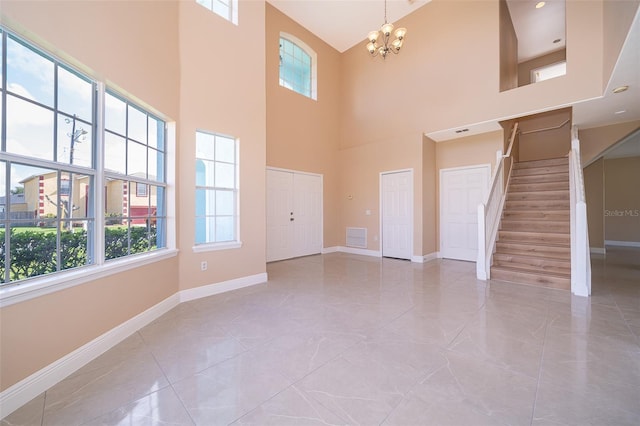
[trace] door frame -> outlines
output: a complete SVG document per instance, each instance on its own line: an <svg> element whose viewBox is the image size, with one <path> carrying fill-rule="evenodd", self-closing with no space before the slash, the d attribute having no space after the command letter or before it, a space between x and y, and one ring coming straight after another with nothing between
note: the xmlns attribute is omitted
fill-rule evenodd
<svg viewBox="0 0 640 426"><path fill-rule="evenodd" d="M410 200L410 219L409 217L410 225L410 234L409 239L410 253L410 257L408 260L413 261L414 255L413 256L414 246L414 204L415 200L414 187L414 168L405 168L407 169L402 169L379 172L379 249L380 257L384 257L383 246L383 191L382 180L384 175L403 173L410 173L410 191L411 195Z"/></svg>
<svg viewBox="0 0 640 426"><path fill-rule="evenodd" d="M481 163L479 164L439 169L439 183L438 185L439 191L438 209L439 213L438 222L439 239L438 237L439 244L438 257L442 258L443 237L444 233L443 230L444 218L443 209L444 205L443 200L443 192L444 194L443 185L443 174L447 172L477 169L485 169L487 174L487 179L488 185L491 185L491 181L492 177L491 172L491 163ZM489 190L488 186L485 191Z"/></svg>
<svg viewBox="0 0 640 426"><path fill-rule="evenodd" d="M324 175L322 174L291 169L282 168L267 166L265 170L265 232L266 230L267 210L267 206L268 200L266 199L267 193L266 189L267 181L266 173L271 170L272 171L287 172L295 174L300 174L314 176L320 178L320 183L322 191L322 194L320 202L320 249L321 249L320 253L322 253L324 249ZM266 241L265 239L265 259L266 257Z"/></svg>

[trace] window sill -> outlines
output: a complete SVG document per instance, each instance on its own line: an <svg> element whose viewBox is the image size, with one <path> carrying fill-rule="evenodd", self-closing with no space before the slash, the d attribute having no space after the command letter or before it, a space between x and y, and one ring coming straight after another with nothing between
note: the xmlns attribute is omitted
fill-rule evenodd
<svg viewBox="0 0 640 426"><path fill-rule="evenodd" d="M10 285L6 288L0 289L0 308L25 301L108 276L131 269L154 263L162 260L174 257L178 254L178 249L162 249L146 254L110 261L102 265L94 265L80 268L75 270L65 271L28 280L23 284Z"/></svg>
<svg viewBox="0 0 640 426"><path fill-rule="evenodd" d="M208 252L213 251L242 248L242 241L232 241L234 242L214 243L208 243L196 245L192 249L194 253Z"/></svg>

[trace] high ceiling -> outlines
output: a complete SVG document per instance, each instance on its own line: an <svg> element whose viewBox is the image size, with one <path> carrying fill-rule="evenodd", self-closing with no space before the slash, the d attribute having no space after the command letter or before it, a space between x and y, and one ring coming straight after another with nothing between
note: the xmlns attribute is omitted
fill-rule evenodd
<svg viewBox="0 0 640 426"><path fill-rule="evenodd" d="M369 31L379 28L384 21L385 0L266 0L271 4L336 49L342 52L360 43L365 49L365 38ZM573 105L573 121L580 129L640 119L640 10L639 10L610 80L602 97ZM525 13L525 8L535 4L537 0L507 0L519 41L519 53L522 60L536 56L545 51L557 50L564 42L565 38L564 21L564 0L547 0L545 7L538 10L536 14ZM428 3L431 0L387 0L388 22L394 22ZM490 130L498 123L469 123L470 130L464 136ZM453 129L444 129L433 136L440 140L459 137ZM613 88L627 84L630 90L619 94L612 94ZM561 38L561 42L555 44L551 43L557 38ZM407 28L410 35L412 28Z"/></svg>

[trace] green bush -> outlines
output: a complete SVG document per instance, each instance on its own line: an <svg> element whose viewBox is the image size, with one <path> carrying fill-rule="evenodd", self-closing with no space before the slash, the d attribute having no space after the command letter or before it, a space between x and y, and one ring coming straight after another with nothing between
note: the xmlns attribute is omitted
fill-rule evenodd
<svg viewBox="0 0 640 426"><path fill-rule="evenodd" d="M16 231L12 228L10 234L10 280L14 281L57 271L58 260L57 255L57 232ZM105 259L112 259L132 254L145 252L155 248L156 244L156 227L130 227L130 248L129 244L129 229L122 227L106 227L105 232ZM89 264L87 250L87 231L77 229L73 231L60 231L60 269L64 270ZM5 274L5 231L0 229L0 282L4 282Z"/></svg>

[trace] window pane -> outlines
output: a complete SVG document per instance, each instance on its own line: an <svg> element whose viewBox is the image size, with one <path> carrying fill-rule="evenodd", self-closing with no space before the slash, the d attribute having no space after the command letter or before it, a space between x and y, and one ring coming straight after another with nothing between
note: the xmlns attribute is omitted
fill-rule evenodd
<svg viewBox="0 0 640 426"><path fill-rule="evenodd" d="M211 242L215 242L215 217L202 217L200 218L196 218L195 222L196 224L196 234L195 239L197 244L199 244Z"/></svg>
<svg viewBox="0 0 640 426"><path fill-rule="evenodd" d="M7 135L6 147L8 152L49 160L53 160L53 130L54 116L52 111L23 100L7 95L7 127L6 131Z"/></svg>
<svg viewBox="0 0 640 426"><path fill-rule="evenodd" d="M13 199L17 202L11 204L11 210L16 213L9 218L11 219L30 220L34 222L41 218L53 218L57 217L58 199L57 176L57 172L54 170L17 164L11 164L10 177L10 190L16 193L22 192L23 196L21 200Z"/></svg>
<svg viewBox="0 0 640 426"><path fill-rule="evenodd" d="M215 176L215 186L219 188L235 188L235 166L231 164L220 163L216 163Z"/></svg>
<svg viewBox="0 0 640 426"><path fill-rule="evenodd" d="M54 98L54 63L31 49L13 39L12 37L7 37L7 90L31 100L34 100L47 106L52 107Z"/></svg>
<svg viewBox="0 0 640 426"><path fill-rule="evenodd" d="M92 122L92 98L93 88L90 82L80 77L76 74L62 67L58 67L58 109L69 114L71 116L75 115L87 121Z"/></svg>
<svg viewBox="0 0 640 426"><path fill-rule="evenodd" d="M129 140L128 145L128 160L127 158L128 165L127 169L129 175L138 177L142 177L146 178L147 174L146 172L147 162L147 154L145 146L135 142Z"/></svg>
<svg viewBox="0 0 640 426"><path fill-rule="evenodd" d="M64 270L83 266L89 263L87 252L88 243L87 232L88 226L93 226L88 221L72 221L63 223L63 227L70 230L61 232L60 241L60 269Z"/></svg>
<svg viewBox="0 0 640 426"><path fill-rule="evenodd" d="M105 259L109 260L125 256L129 254L129 230L127 226L123 225L105 225Z"/></svg>
<svg viewBox="0 0 640 426"><path fill-rule="evenodd" d="M148 117L148 145L152 147L156 148L160 150L164 150L164 122L159 121L152 117Z"/></svg>
<svg viewBox="0 0 640 426"><path fill-rule="evenodd" d="M126 146L125 139L119 136L117 136L108 132L105 132L105 169L124 174L126 171Z"/></svg>
<svg viewBox="0 0 640 426"><path fill-rule="evenodd" d="M128 137L142 143L146 144L147 138L146 131L147 133L147 116L142 112L136 108L129 105L128 108Z"/></svg>
<svg viewBox="0 0 640 426"><path fill-rule="evenodd" d="M127 200L125 197L125 193L127 188L126 183L121 180L113 180L109 179L106 183L105 188L105 213L107 225L119 225L123 224L123 213L126 213L128 206Z"/></svg>
<svg viewBox="0 0 640 426"><path fill-rule="evenodd" d="M196 216L205 216L207 213L207 207L208 203L207 202L208 198L207 193L211 191L203 189L197 189L195 193L196 205L196 213L195 211Z"/></svg>
<svg viewBox="0 0 640 426"><path fill-rule="evenodd" d="M218 136L216 142L215 148L216 154L215 161L219 161L231 163L235 163L235 141L234 139L222 137Z"/></svg>
<svg viewBox="0 0 640 426"><path fill-rule="evenodd" d="M58 115L57 161L67 164L72 164L87 167L92 167L92 151L93 146L92 135L92 127L75 119L75 134L73 131L74 125L74 119L63 115ZM71 137L74 133L76 137Z"/></svg>
<svg viewBox="0 0 640 426"><path fill-rule="evenodd" d="M10 229L10 272L10 277L11 281L15 281L56 272L57 230L54 223L41 222L42 226L38 228L34 228L30 222L16 221L11 222Z"/></svg>
<svg viewBox="0 0 640 426"><path fill-rule="evenodd" d="M126 125L126 105L123 101L108 93L105 94L105 128L121 135L125 135Z"/></svg>
<svg viewBox="0 0 640 426"><path fill-rule="evenodd" d="M214 135L201 132L196 132L196 157L201 159L215 160L215 137Z"/></svg>
<svg viewBox="0 0 640 426"><path fill-rule="evenodd" d="M216 206L215 215L233 215L235 210L234 191L226 191L216 190Z"/></svg>
<svg viewBox="0 0 640 426"><path fill-rule="evenodd" d="M165 182L164 169L164 154L153 149L149 149L148 152L149 159L148 166L148 178L160 182Z"/></svg>
<svg viewBox="0 0 640 426"><path fill-rule="evenodd" d="M216 242L234 241L234 221L232 217L216 217Z"/></svg>

